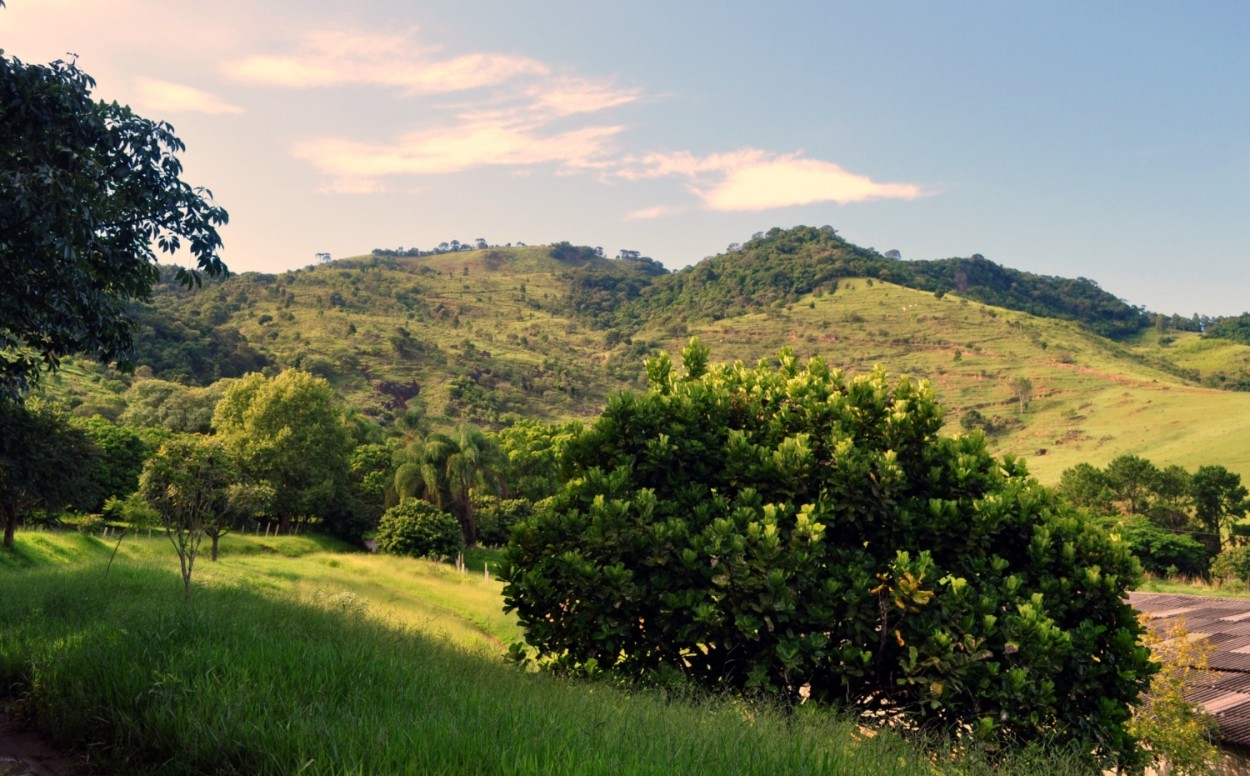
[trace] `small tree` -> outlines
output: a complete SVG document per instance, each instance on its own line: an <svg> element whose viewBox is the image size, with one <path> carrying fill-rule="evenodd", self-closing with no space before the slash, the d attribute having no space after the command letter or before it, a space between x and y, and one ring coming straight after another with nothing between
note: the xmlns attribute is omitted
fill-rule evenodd
<svg viewBox="0 0 1250 776"><path fill-rule="evenodd" d="M189 595L192 573L202 538L229 519L231 507L229 492L231 486L240 480L237 465L216 440L196 437L185 437L169 441L146 463L140 478L140 492L160 517L166 533L179 557L185 595Z"/></svg>
<svg viewBox="0 0 1250 776"><path fill-rule="evenodd" d="M1235 580L1250 584L1250 546L1234 546L1221 551L1214 559L1210 566L1210 571L1213 578L1225 582Z"/></svg>
<svg viewBox="0 0 1250 776"><path fill-rule="evenodd" d="M406 498L397 505L386 511L380 520L376 537L379 549L390 554L441 559L454 557L462 548L459 522L454 516L423 500L415 498Z"/></svg>
<svg viewBox="0 0 1250 776"><path fill-rule="evenodd" d="M1148 747L1151 760L1161 774L1173 773L1196 776L1211 773L1218 751L1212 740L1217 726L1215 719L1187 700L1185 695L1195 675L1207 668L1209 655L1214 649L1205 639L1192 639L1182 619L1166 631L1160 632L1147 628L1142 637L1142 642L1161 665L1161 670L1153 677L1148 691L1135 709L1128 729Z"/></svg>
<svg viewBox="0 0 1250 776"><path fill-rule="evenodd" d="M1012 382L1011 386L1013 398L1017 399L1019 406L1019 412L1023 413L1027 407L1033 396L1033 383L1028 377L1016 377Z"/></svg>

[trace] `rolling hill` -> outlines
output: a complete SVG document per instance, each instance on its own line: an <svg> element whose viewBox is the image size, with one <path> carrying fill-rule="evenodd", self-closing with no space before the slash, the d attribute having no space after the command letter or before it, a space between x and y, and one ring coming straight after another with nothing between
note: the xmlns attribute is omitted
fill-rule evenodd
<svg viewBox="0 0 1250 776"><path fill-rule="evenodd" d="M1143 455L1162 465L1220 463L1250 479L1250 394L1219 390L1201 383L1244 372L1250 361L1250 347L1189 332L1155 330L1149 316L1086 281L1038 276L1007 269L980 258L901 262L845 242L831 229L799 228L758 235L744 246L672 274L652 262L607 259L571 245L505 247L408 257L377 255L337 261L277 275L245 273L189 293L170 281L160 286L151 305L139 310L134 377L78 361L48 381L48 392L77 405L76 412L118 415L126 406L128 387L150 376L201 385L256 369L299 367L328 378L353 407L383 424L414 411L438 427L468 421L496 428L515 416L551 420L593 417L613 392L644 387L642 359L657 348L677 351L692 334L710 345L714 361L766 359L785 346L856 373L879 365L932 380L947 411L947 430L984 429L996 450L1026 457L1033 472L1050 483L1067 467L1084 460L1100 465L1123 452Z"/></svg>

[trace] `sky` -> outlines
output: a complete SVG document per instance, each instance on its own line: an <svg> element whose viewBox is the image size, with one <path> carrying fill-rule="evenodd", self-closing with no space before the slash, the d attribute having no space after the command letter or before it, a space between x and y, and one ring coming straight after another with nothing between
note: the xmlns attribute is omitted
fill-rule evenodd
<svg viewBox="0 0 1250 776"><path fill-rule="evenodd" d="M836 2L517 0L263 0L9 0L0 11L0 49L27 62L48 62L71 53L97 82L96 97L131 105L142 116L169 121L186 144L184 180L208 188L230 215L222 256L234 271L278 272L311 264L320 251L341 258L379 249L485 239L491 244L568 242L642 252L677 270L773 227L833 225L846 240L916 260L980 254L1003 265L1041 274L1089 278L1130 303L1163 313L1230 315L1250 308L1250 5L1240 0L1202 2Z"/></svg>

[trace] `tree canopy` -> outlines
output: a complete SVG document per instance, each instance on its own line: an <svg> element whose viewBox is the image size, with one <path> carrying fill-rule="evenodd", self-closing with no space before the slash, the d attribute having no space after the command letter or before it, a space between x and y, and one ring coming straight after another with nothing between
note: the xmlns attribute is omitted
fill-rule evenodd
<svg viewBox="0 0 1250 776"><path fill-rule="evenodd" d="M900 721L1001 744L1063 737L1106 764L1132 764L1141 755L1126 727L1132 705L1154 671L1147 652L1136 643L1142 628L1124 597L1140 573L1126 547L1031 479L1017 460L991 457L982 436L941 437L942 413L928 384L874 373L848 379L816 358L803 365L787 349L776 365L706 367L707 351L692 341L681 378L665 356L649 362L650 392L615 396L596 423L568 444L574 477L545 509L513 529L504 572L506 607L515 610L540 663L558 669L601 671L651 681L677 676L704 686L767 692L795 703L801 694Z"/></svg>
<svg viewBox="0 0 1250 776"><path fill-rule="evenodd" d="M99 451L83 431L70 425L63 416L50 408L42 406L31 407L0 399L0 523L4 528L3 547L13 546L15 528L22 514L36 509L57 510L70 506L89 506L97 497L90 478L99 458Z"/></svg>
<svg viewBox="0 0 1250 776"><path fill-rule="evenodd" d="M186 436L169 440L145 463L139 482L139 493L159 515L168 537L179 556L185 594L189 594L194 565L203 536L215 532L227 524L231 516L231 486L238 483L239 473L236 464L216 439Z"/></svg>
<svg viewBox="0 0 1250 776"><path fill-rule="evenodd" d="M351 441L343 420L343 413L328 382L303 371L290 369L271 379L260 373L249 374L230 385L215 410L212 425L227 450L237 459L244 474L256 483L268 483L274 490L273 510L285 531L293 518L318 514L324 516L344 491Z"/></svg>
<svg viewBox="0 0 1250 776"><path fill-rule="evenodd" d="M186 148L169 124L140 117L127 106L92 99L95 81L72 62L57 61L47 65L28 64L0 53L0 263L5 269L0 285L0 396L16 398L36 382L42 369L55 368L66 354L85 353L99 360L125 362L132 345L131 326L125 307L127 300L146 299L159 276L154 248L171 255L186 245L199 269L179 271L180 280L189 285L199 283L199 271L215 277L228 272L218 253L222 243L216 228L227 223L227 212L214 204L210 191L185 184L178 155Z"/></svg>

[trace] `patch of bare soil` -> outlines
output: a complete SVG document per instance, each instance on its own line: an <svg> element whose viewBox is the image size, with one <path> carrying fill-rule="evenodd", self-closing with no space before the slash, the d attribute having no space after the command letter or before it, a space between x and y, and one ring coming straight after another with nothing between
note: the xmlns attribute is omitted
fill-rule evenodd
<svg viewBox="0 0 1250 776"><path fill-rule="evenodd" d="M71 776L88 773L88 767L83 759L55 748L21 721L11 717L6 710L0 709L0 776Z"/></svg>

